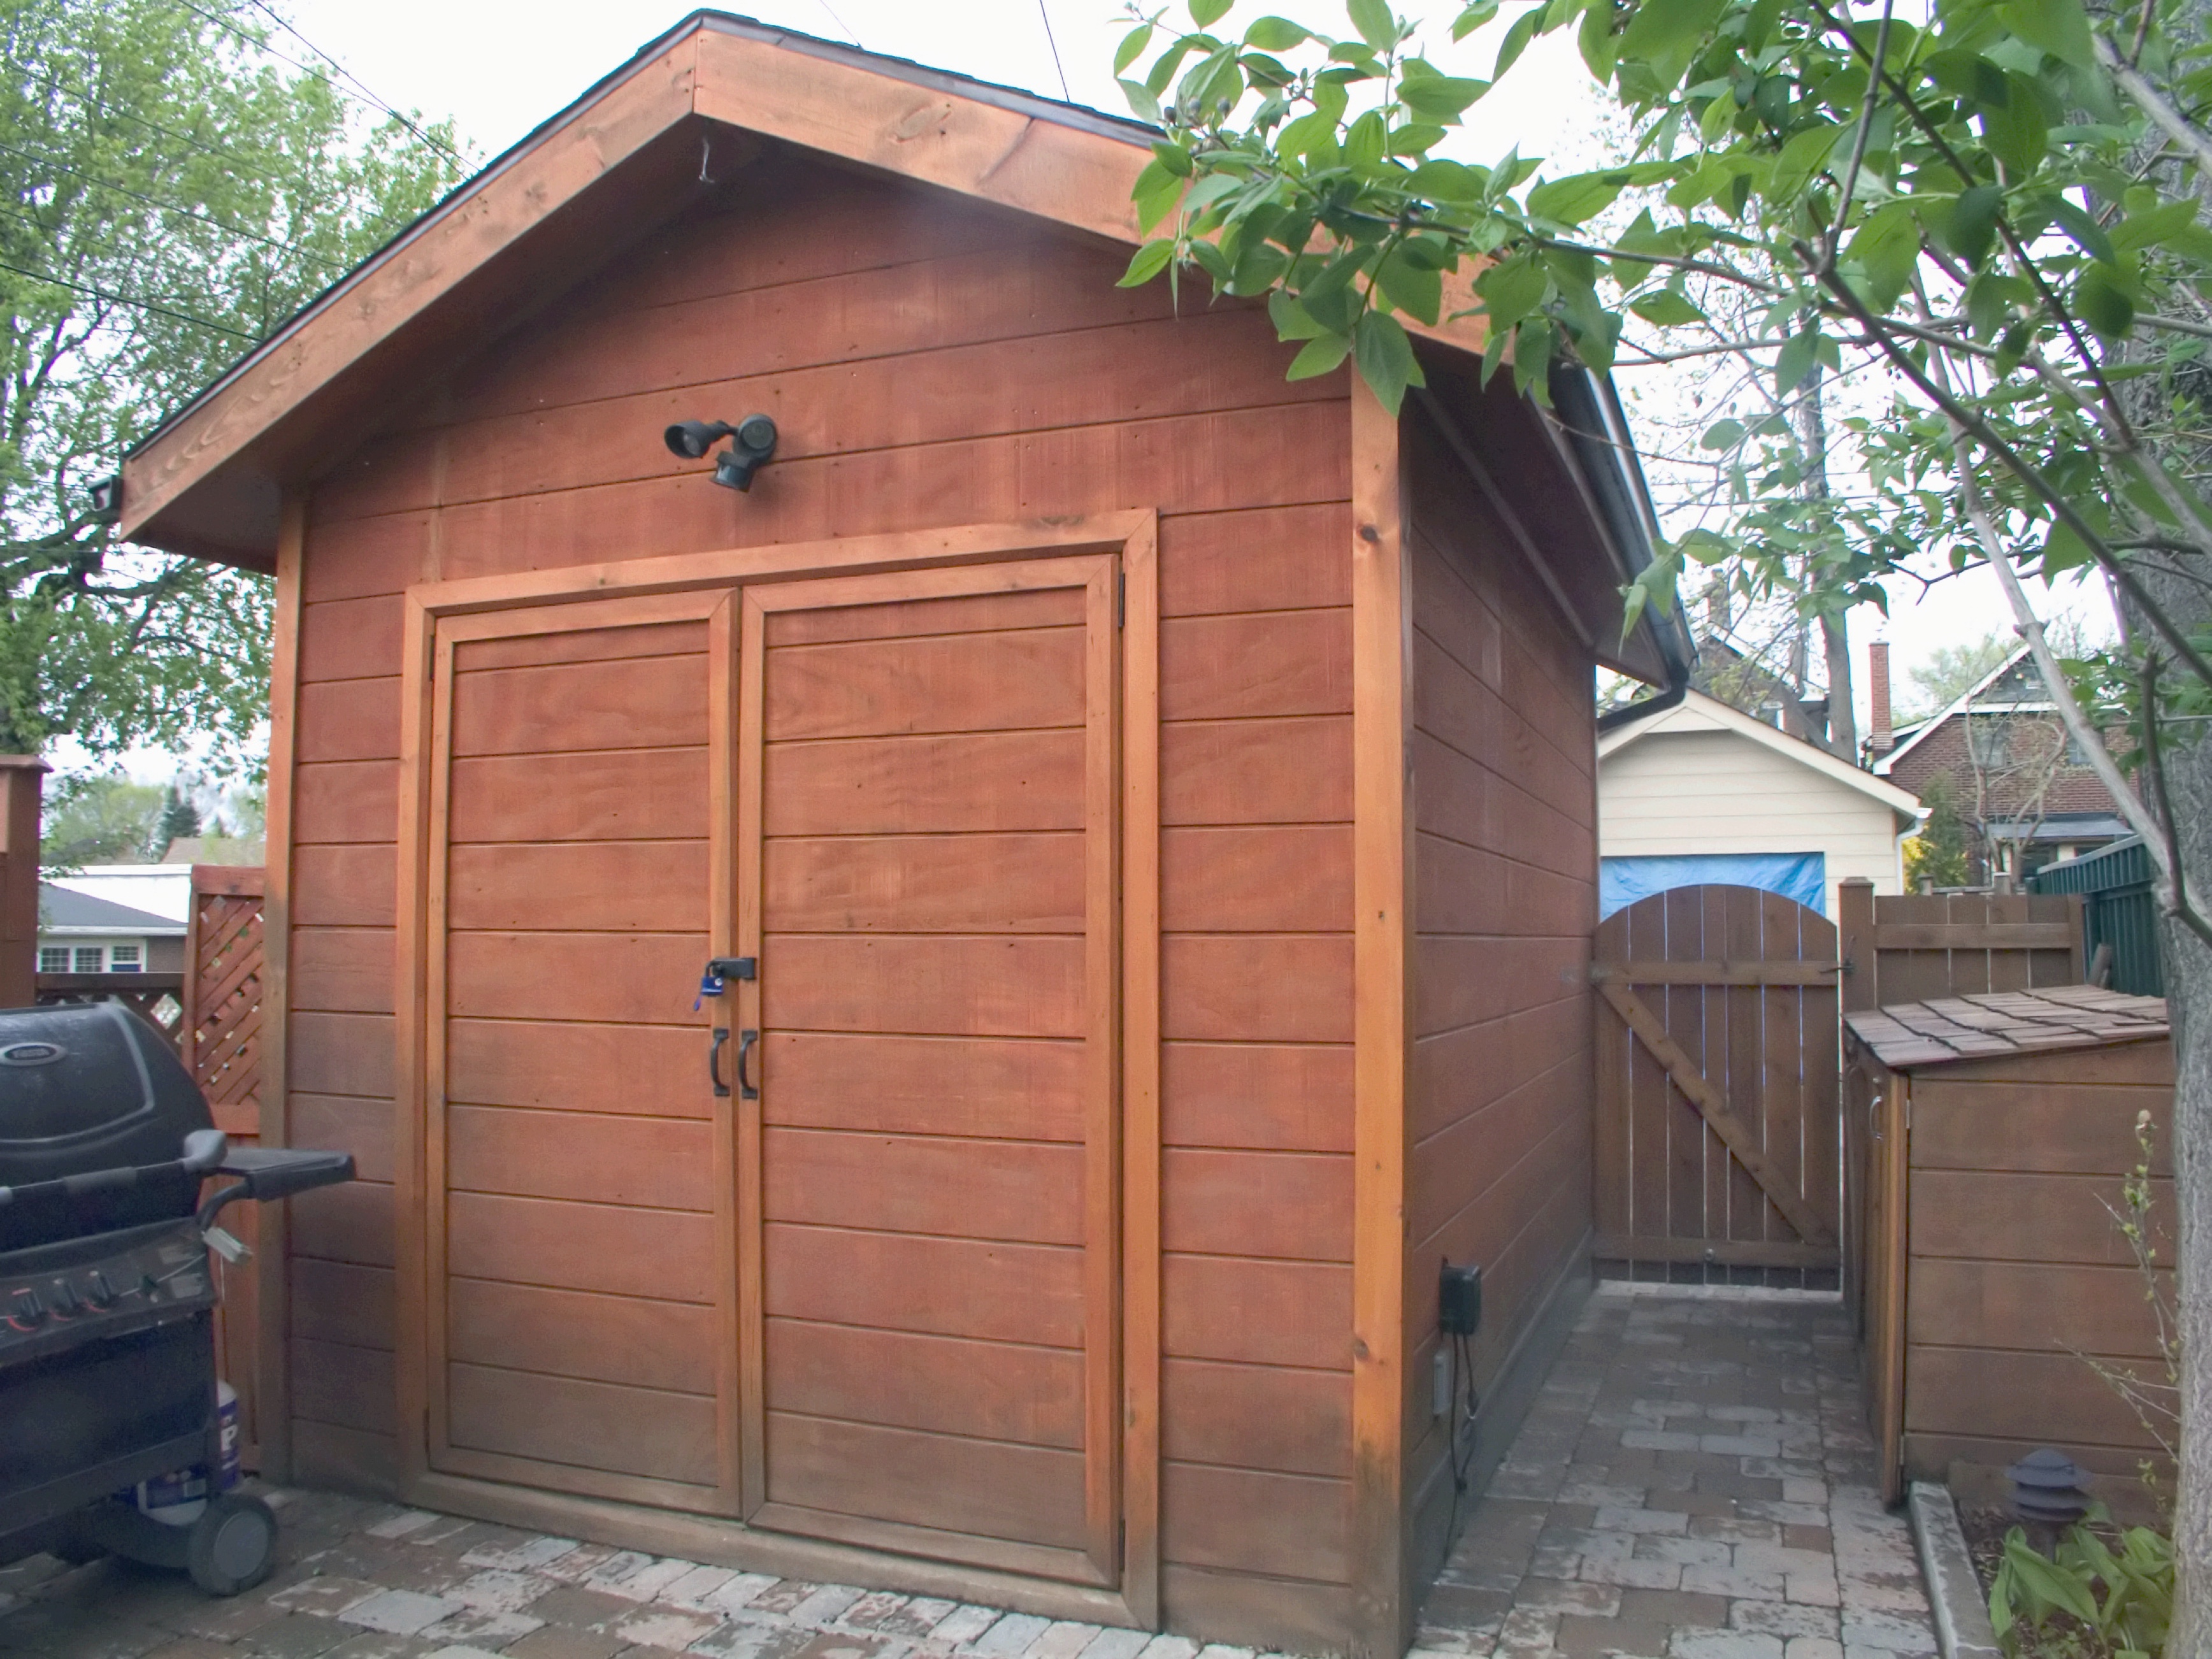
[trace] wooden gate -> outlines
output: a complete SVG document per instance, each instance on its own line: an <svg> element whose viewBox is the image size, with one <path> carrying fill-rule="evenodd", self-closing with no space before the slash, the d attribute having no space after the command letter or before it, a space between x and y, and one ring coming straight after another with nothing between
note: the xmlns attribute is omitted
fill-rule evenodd
<svg viewBox="0 0 2212 1659"><path fill-rule="evenodd" d="M1592 975L1597 989L1596 1257L1617 1263L1824 1271L1837 1269L1842 1192L1838 928L1814 911L1771 892L1717 884L1656 894L1614 915L1598 927Z"/></svg>

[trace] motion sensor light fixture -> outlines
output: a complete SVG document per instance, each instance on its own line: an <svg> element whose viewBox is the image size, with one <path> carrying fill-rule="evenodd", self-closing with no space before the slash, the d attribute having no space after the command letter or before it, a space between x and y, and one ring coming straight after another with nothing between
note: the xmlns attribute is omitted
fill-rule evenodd
<svg viewBox="0 0 2212 1659"><path fill-rule="evenodd" d="M775 455L779 434L773 420L765 414L755 413L734 426L722 422L688 421L668 426L664 435L667 448L680 458L695 459L703 458L717 441L726 437L731 440L731 447L717 454L714 482L742 492L750 490L754 474Z"/></svg>

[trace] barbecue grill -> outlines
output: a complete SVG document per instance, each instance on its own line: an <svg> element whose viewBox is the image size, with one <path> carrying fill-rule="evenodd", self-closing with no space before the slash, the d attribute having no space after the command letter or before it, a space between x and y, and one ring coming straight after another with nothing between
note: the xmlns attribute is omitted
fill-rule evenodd
<svg viewBox="0 0 2212 1659"><path fill-rule="evenodd" d="M203 1096L160 1033L120 1003L0 1011L0 1564L45 1549L78 1561L111 1553L189 1572L210 1593L232 1595L264 1578L273 1560L276 1517L259 1498L228 1490L212 1321L220 1291L209 1247L244 1254L216 1223L222 1207L239 1200L268 1200L352 1178L352 1159L345 1153L229 1148Z"/></svg>

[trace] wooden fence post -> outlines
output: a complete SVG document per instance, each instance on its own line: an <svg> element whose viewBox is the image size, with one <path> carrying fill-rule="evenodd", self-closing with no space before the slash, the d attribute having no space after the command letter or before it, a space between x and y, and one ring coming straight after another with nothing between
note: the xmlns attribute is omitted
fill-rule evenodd
<svg viewBox="0 0 2212 1659"><path fill-rule="evenodd" d="M1846 1013L1879 1006L1875 931L1875 902L1872 882L1865 878L1848 878L1838 884L1838 919L1839 957L1844 966L1841 981L1843 1007Z"/></svg>
<svg viewBox="0 0 2212 1659"><path fill-rule="evenodd" d="M51 768L36 756L0 756L0 1007L29 1007L36 1003L37 940L39 930L42 780Z"/></svg>

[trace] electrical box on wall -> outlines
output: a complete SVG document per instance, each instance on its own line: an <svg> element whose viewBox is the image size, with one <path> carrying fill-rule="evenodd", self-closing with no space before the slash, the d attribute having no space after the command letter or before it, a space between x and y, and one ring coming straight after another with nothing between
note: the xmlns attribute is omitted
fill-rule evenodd
<svg viewBox="0 0 2212 1659"><path fill-rule="evenodd" d="M1439 1328L1445 1335L1470 1337L1479 1330L1482 1310L1481 1269L1477 1264L1457 1267L1446 1259L1440 1267L1439 1288Z"/></svg>

